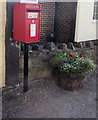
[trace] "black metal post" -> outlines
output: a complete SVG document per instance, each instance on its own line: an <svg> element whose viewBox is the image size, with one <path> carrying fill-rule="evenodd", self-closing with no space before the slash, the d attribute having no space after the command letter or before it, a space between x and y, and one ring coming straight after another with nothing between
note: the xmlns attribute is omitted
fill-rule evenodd
<svg viewBox="0 0 98 120"><path fill-rule="evenodd" d="M28 44L25 44L24 42L24 82L23 91L26 92L28 91Z"/></svg>

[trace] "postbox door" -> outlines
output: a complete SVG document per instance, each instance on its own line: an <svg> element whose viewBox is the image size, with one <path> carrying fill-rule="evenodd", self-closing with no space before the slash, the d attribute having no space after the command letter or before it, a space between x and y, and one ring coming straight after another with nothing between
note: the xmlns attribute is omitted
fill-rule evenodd
<svg viewBox="0 0 98 120"><path fill-rule="evenodd" d="M27 20L26 27L26 43L27 43L39 42L40 40L40 20L38 19L29 19L31 20ZM29 42L28 41L29 39Z"/></svg>

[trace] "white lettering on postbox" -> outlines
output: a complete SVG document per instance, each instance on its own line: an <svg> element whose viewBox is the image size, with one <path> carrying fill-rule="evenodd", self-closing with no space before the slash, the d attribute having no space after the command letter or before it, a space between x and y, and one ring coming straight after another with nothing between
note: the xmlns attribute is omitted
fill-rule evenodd
<svg viewBox="0 0 98 120"><path fill-rule="evenodd" d="M38 13L28 13L28 18L38 18Z"/></svg>

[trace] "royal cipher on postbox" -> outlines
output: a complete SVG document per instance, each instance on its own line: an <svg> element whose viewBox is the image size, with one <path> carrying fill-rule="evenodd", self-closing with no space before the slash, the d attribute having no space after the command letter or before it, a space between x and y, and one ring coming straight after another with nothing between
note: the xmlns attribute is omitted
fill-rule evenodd
<svg viewBox="0 0 98 120"><path fill-rule="evenodd" d="M37 4L21 3L16 3L14 7L13 16L13 39L24 43L30 43L39 42L40 40L40 27L41 11L41 4Z"/></svg>

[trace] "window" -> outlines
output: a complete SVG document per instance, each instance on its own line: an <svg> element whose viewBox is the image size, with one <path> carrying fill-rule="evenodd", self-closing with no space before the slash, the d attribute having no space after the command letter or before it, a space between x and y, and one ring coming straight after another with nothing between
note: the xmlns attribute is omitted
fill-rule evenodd
<svg viewBox="0 0 98 120"><path fill-rule="evenodd" d="M98 20L98 0L95 0L94 5L94 9L93 16L93 20Z"/></svg>

